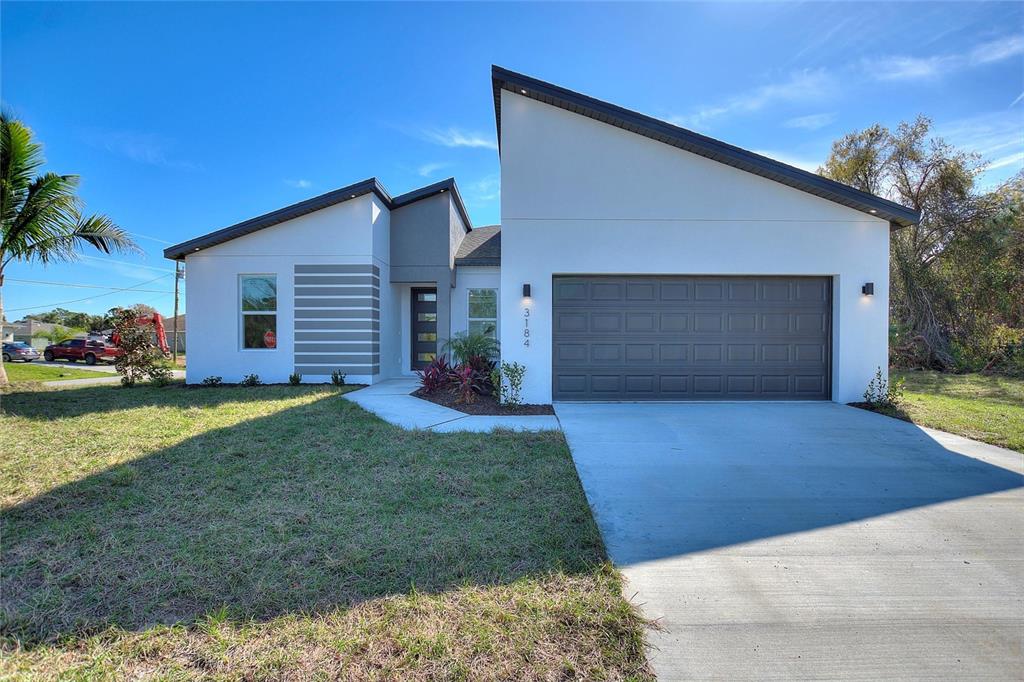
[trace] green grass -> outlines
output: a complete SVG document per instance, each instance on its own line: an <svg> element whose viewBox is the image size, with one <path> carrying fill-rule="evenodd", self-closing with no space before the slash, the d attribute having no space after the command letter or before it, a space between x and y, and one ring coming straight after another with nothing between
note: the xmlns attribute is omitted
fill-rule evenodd
<svg viewBox="0 0 1024 682"><path fill-rule="evenodd" d="M179 386L16 392L4 397L0 419L0 501L3 511L0 593L0 678L169 678L522 679L649 679L641 617L621 595L620 576L609 564L561 434L438 434L393 428L339 396L348 389L322 386L190 389Z"/></svg>
<svg viewBox="0 0 1024 682"><path fill-rule="evenodd" d="M902 416L916 423L1018 451L1024 452L1024 380L994 375L966 374L960 375L926 371L900 371L891 372L892 379L905 378L905 403Z"/></svg>
<svg viewBox="0 0 1024 682"><path fill-rule="evenodd" d="M91 378L103 377L108 375L87 370L40 365L32 363L3 363L10 383L41 382L68 379Z"/></svg>

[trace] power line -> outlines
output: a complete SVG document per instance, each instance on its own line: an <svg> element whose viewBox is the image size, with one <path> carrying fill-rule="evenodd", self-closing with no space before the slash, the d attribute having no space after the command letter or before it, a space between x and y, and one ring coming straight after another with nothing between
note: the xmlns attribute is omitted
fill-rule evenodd
<svg viewBox="0 0 1024 682"><path fill-rule="evenodd" d="M83 288L100 289L112 291L122 291L128 289L136 291L151 293L170 293L162 290L144 289L135 289L131 287L108 287L96 285L49 281L13 278L7 277L6 281L16 282L30 284L48 285L75 288Z"/></svg>
<svg viewBox="0 0 1024 682"><path fill-rule="evenodd" d="M175 273L171 272L138 284L133 287L124 288L102 294L71 300L34 306L8 309L4 312L15 312L34 309L56 307L107 296L126 291L132 291L136 288L174 274Z"/></svg>

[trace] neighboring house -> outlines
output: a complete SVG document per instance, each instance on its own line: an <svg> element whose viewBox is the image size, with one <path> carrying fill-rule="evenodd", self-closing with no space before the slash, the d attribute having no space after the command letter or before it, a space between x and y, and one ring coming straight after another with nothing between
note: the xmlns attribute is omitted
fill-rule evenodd
<svg viewBox="0 0 1024 682"><path fill-rule="evenodd" d="M52 332L58 325L54 323L47 323L34 320L22 320L14 322L5 322L3 326L3 342L23 342L41 350L50 343L45 339L34 336L39 332Z"/></svg>
<svg viewBox="0 0 1024 682"><path fill-rule="evenodd" d="M163 323L164 323L166 340L172 351L175 347L175 338L177 341L177 351L182 354L186 349L186 314L180 314L176 318L173 316L164 318ZM157 344L156 334L154 331L152 342ZM175 323L177 320L177 337L175 337Z"/></svg>
<svg viewBox="0 0 1024 682"><path fill-rule="evenodd" d="M473 229L453 178L393 198L376 179L367 180L168 248L166 257L186 261L190 383L214 374L235 382L250 371L276 383L295 370L308 381L325 381L334 368L347 372L349 381L371 383L410 373L430 361L453 333L466 330L492 332L501 340L502 359L526 366L523 399L541 404L553 400L857 400L877 369L887 365L889 231L919 220L915 211L816 175L593 98L495 67L492 76L501 168L501 226Z"/></svg>

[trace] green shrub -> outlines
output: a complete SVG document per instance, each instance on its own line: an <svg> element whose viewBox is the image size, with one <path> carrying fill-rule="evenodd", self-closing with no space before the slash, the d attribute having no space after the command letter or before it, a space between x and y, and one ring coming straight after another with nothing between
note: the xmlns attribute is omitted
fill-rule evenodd
<svg viewBox="0 0 1024 682"><path fill-rule="evenodd" d="M344 386L346 383L346 374L341 371L336 369L332 372L331 377L332 384L336 386Z"/></svg>
<svg viewBox="0 0 1024 682"><path fill-rule="evenodd" d="M296 372L289 375L289 383L292 385L297 385L301 384L302 380L302 375Z"/></svg>
<svg viewBox="0 0 1024 682"><path fill-rule="evenodd" d="M258 374L253 373L245 376L241 381L241 385L249 387L262 385L263 383Z"/></svg>
<svg viewBox="0 0 1024 682"><path fill-rule="evenodd" d="M522 405L521 394L523 381L526 371L526 367L516 362L511 363L503 362L491 371L490 377L496 396L501 403L513 406Z"/></svg>
<svg viewBox="0 0 1024 682"><path fill-rule="evenodd" d="M139 325L138 320L138 311L132 308L113 310L114 329L119 338L118 346L121 352L115 362L115 368L121 376L121 382L124 387L132 387L141 378L149 378L161 386L170 380L170 369L161 364L162 356L151 344L151 328L147 325Z"/></svg>
<svg viewBox="0 0 1024 682"><path fill-rule="evenodd" d="M498 356L499 346L497 341L492 337L486 334L465 332L458 332L444 344L444 349L450 352L457 364L465 364L470 362L472 358L479 357L489 360L493 360Z"/></svg>
<svg viewBox="0 0 1024 682"><path fill-rule="evenodd" d="M875 376L869 383L863 395L865 403L874 408L885 408L898 409L903 402L904 380L901 378L891 383L883 374L882 369L878 368Z"/></svg>
<svg viewBox="0 0 1024 682"><path fill-rule="evenodd" d="M223 380L221 376L212 375L203 379L201 383L205 386L218 386L222 384Z"/></svg>

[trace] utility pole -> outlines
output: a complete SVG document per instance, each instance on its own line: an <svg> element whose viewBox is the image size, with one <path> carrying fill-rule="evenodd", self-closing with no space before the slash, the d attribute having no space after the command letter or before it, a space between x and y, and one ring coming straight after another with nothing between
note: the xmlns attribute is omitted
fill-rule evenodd
<svg viewBox="0 0 1024 682"><path fill-rule="evenodd" d="M178 326L179 304L179 282L183 277L183 272L181 269L181 261L175 261L174 305L173 333L174 337L174 341L172 353L173 361L175 367L177 366L178 344Z"/></svg>

